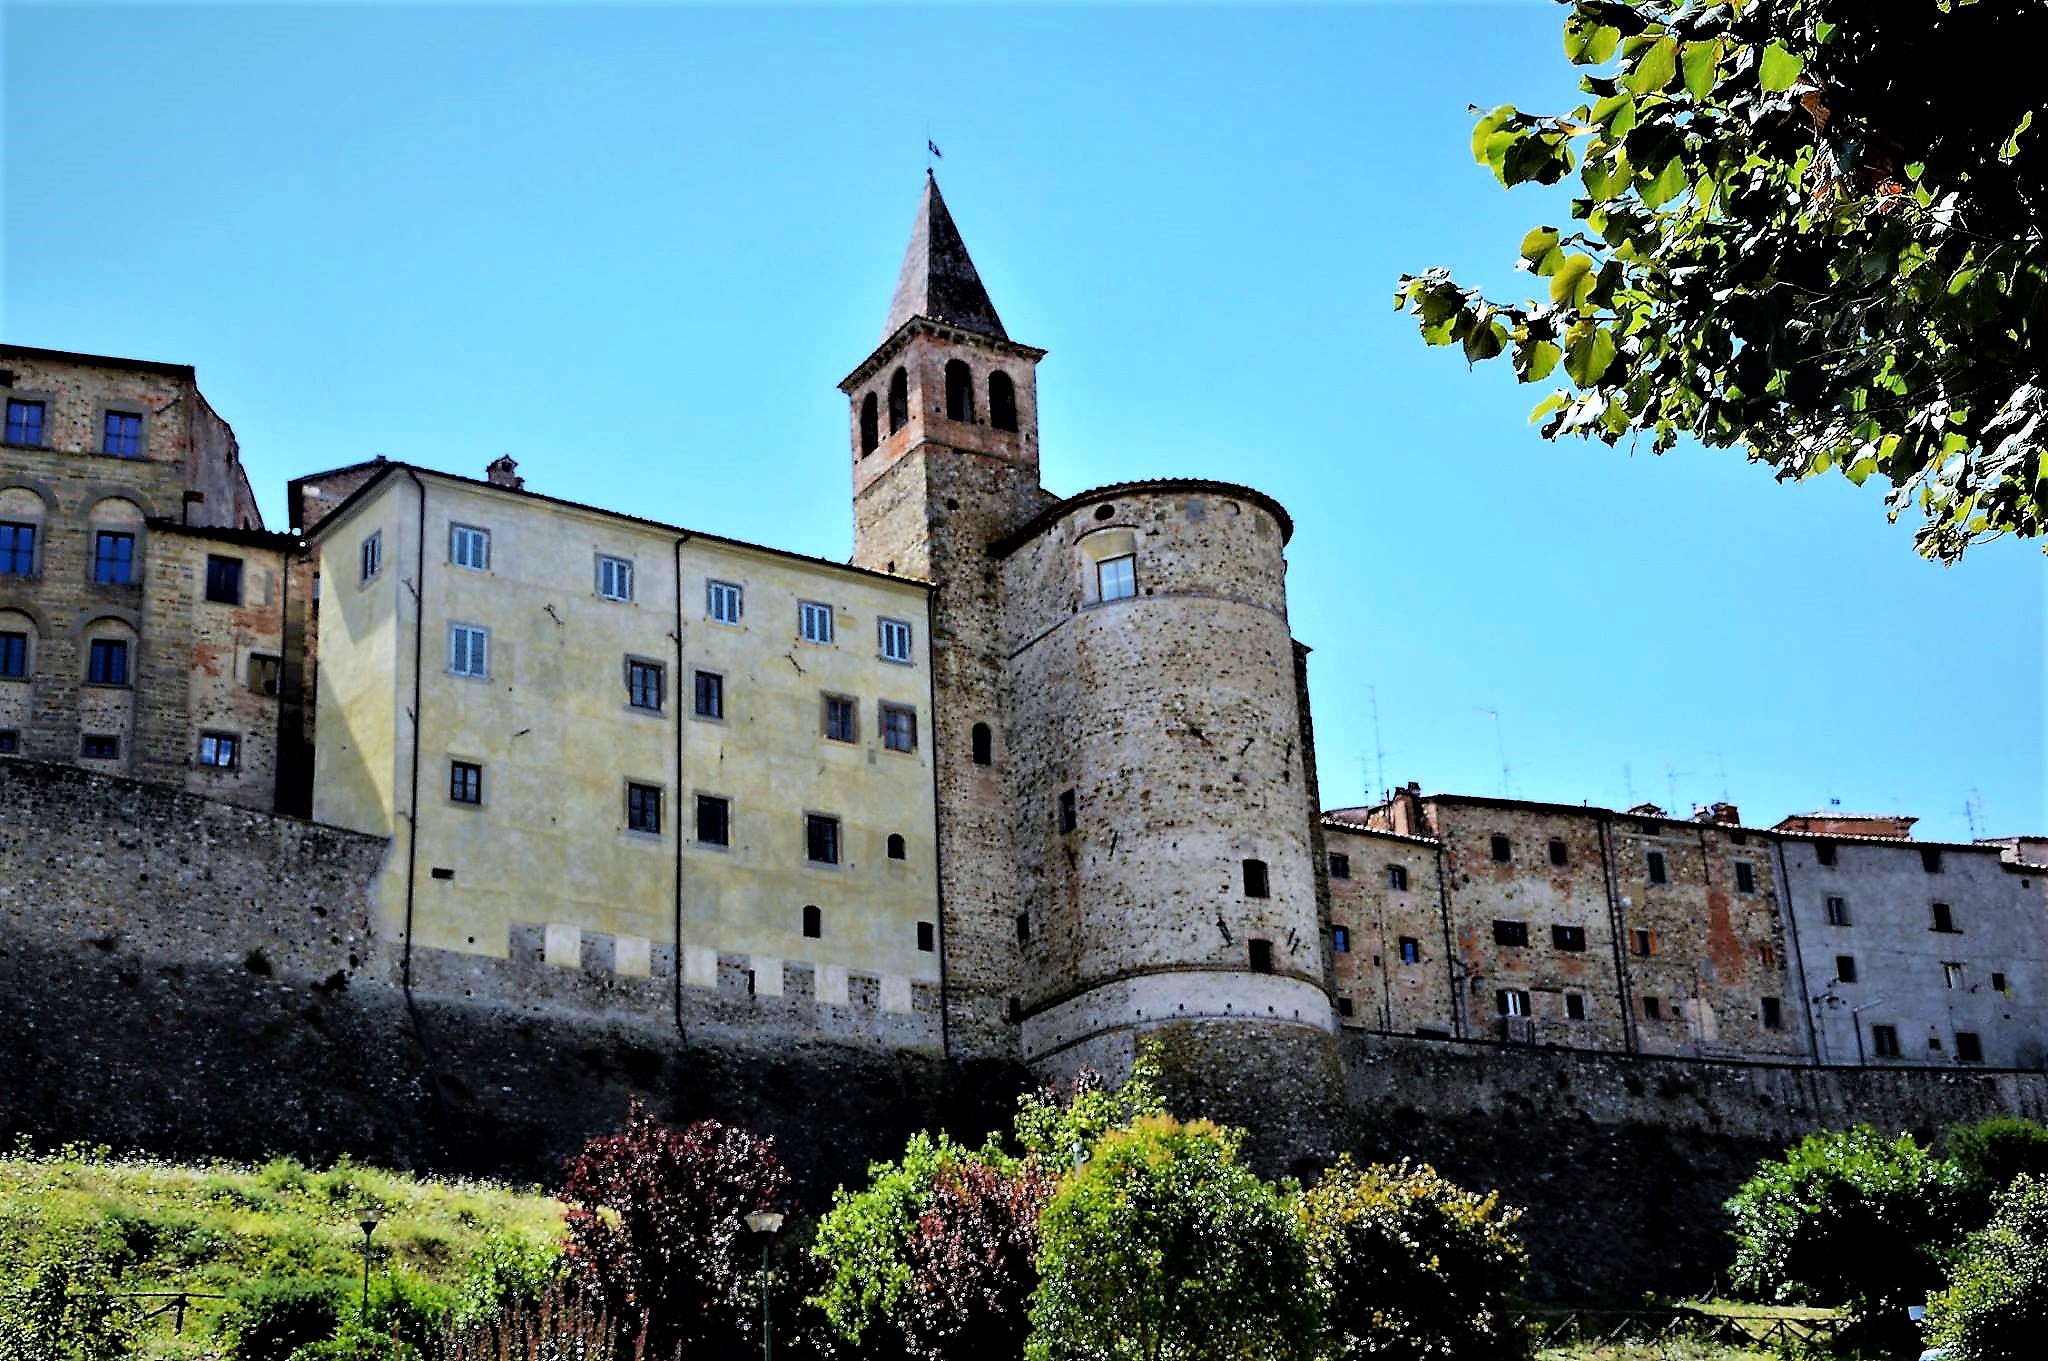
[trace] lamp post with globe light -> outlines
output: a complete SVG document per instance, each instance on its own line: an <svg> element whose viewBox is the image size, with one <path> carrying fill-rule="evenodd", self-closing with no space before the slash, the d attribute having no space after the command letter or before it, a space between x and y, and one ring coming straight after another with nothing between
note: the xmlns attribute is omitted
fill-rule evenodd
<svg viewBox="0 0 2048 1361"><path fill-rule="evenodd" d="M751 1213L744 1217L750 1231L760 1235L762 1243L762 1263L760 1275L760 1284L762 1304L763 1352L764 1361L772 1361L772 1326L770 1310L770 1291L772 1279L769 1269L769 1256L774 1236L783 1227L784 1215L778 1212L764 1210Z"/></svg>

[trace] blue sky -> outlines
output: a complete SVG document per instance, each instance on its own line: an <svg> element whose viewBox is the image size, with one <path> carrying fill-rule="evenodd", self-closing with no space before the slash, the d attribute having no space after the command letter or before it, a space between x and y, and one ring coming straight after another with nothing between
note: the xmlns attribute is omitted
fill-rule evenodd
<svg viewBox="0 0 2048 1361"><path fill-rule="evenodd" d="M1476 793L1521 797L1679 807L1730 795L1753 823L1820 806L1919 813L1927 837L1981 835L2044 831L2044 562L2036 546L1993 543L1953 570L1920 561L1870 485L1781 486L1729 453L1648 454L1542 441L1525 422L1537 393L1422 344L1388 301L1398 275L1435 264L1504 290L1522 231L1564 215L1560 199L1502 190L1469 158L1470 103L1561 107L1573 92L1550 3L1275 8L772 8L8 4L4 12L4 338L21 343L186 362L231 423L273 524L288 476L380 454L472 474L510 452L534 489L834 558L850 552L845 408L834 384L875 345L933 138L946 197L1013 338L1050 350L1039 374L1045 481L1057 492L1156 474L1248 481L1290 506L1292 624L1309 645L1324 802L1353 803L1384 779Z"/></svg>

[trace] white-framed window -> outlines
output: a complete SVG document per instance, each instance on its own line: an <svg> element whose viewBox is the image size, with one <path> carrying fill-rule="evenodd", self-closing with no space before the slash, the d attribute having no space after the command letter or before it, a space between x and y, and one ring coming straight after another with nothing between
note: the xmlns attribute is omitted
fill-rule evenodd
<svg viewBox="0 0 2048 1361"><path fill-rule="evenodd" d="M375 577L381 569L382 555L381 530L371 532L362 542L359 549L360 571L360 580L367 582Z"/></svg>
<svg viewBox="0 0 2048 1361"><path fill-rule="evenodd" d="M488 676L488 630L482 627L463 624L451 624L449 638L449 671L457 675L480 677Z"/></svg>
<svg viewBox="0 0 2048 1361"><path fill-rule="evenodd" d="M820 644L833 643L834 633L833 611L830 605L817 602L799 601L800 635L804 641Z"/></svg>
<svg viewBox="0 0 2048 1361"><path fill-rule="evenodd" d="M707 583L707 615L714 621L730 624L737 624L741 621L743 604L742 588L736 584L710 579Z"/></svg>
<svg viewBox="0 0 2048 1361"><path fill-rule="evenodd" d="M239 739L233 735L214 733L202 733L199 740L198 759L202 766L230 769L238 765Z"/></svg>
<svg viewBox="0 0 2048 1361"><path fill-rule="evenodd" d="M1132 554L1104 559L1097 564L1099 599L1105 601L1132 597L1136 595L1135 578L1135 558Z"/></svg>
<svg viewBox="0 0 2048 1361"><path fill-rule="evenodd" d="M633 564L630 560L606 555L599 555L597 562L597 587L599 596L604 599L618 601L631 601L633 597Z"/></svg>
<svg viewBox="0 0 2048 1361"><path fill-rule="evenodd" d="M881 656L885 660L901 664L909 664L913 662L912 645L912 627L908 622L886 618L878 620L878 633Z"/></svg>
<svg viewBox="0 0 2048 1361"><path fill-rule="evenodd" d="M452 523L450 530L450 560L453 565L480 571L488 570L490 565L490 535L488 530L479 527Z"/></svg>

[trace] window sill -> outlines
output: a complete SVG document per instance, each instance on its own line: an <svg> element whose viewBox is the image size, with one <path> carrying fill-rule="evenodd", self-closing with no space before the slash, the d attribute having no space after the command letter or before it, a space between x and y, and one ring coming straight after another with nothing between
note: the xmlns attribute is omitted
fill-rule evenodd
<svg viewBox="0 0 2048 1361"><path fill-rule="evenodd" d="M803 863L805 868L810 869L828 871L836 873L845 869L842 862L830 862L811 860L807 858Z"/></svg>
<svg viewBox="0 0 2048 1361"><path fill-rule="evenodd" d="M82 683L84 688L106 690L133 690L133 685L129 682L101 682L87 681Z"/></svg>

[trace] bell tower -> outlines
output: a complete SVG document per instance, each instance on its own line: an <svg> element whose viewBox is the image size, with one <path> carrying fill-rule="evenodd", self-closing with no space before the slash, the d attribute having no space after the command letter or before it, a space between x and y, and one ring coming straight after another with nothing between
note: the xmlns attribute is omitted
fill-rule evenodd
<svg viewBox="0 0 2048 1361"><path fill-rule="evenodd" d="M1019 1050L1013 1014L1019 990L1018 892L1004 799L1003 652L999 577L989 550L1055 500L1040 487L1035 371L1044 351L1010 340L934 180L928 174L878 348L839 385L849 398L856 565L932 583L931 644L935 706L931 727L938 785L940 906L948 1052L958 1057L1013 1058Z"/></svg>

